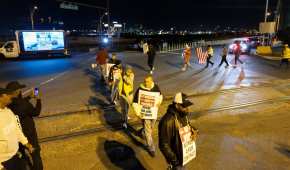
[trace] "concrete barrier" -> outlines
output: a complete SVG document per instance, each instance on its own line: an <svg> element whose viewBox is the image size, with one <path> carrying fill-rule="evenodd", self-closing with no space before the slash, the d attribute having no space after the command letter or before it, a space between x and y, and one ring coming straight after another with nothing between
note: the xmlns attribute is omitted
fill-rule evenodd
<svg viewBox="0 0 290 170"><path fill-rule="evenodd" d="M258 46L256 52L257 54L261 55L270 54L271 55L272 54L272 50L271 46Z"/></svg>

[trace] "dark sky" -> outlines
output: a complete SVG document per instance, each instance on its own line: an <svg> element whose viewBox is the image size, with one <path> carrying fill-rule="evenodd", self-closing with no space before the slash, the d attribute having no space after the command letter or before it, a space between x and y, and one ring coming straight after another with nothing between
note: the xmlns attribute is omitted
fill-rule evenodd
<svg viewBox="0 0 290 170"><path fill-rule="evenodd" d="M111 16L112 20L116 20L121 22L125 22L129 25L138 24L142 24L147 28L169 28L174 26L180 29L191 29L201 24L213 27L217 25L226 26L253 27L258 25L258 23L264 19L265 1L267 0L142 0L110 0ZM20 23L25 21L29 23L29 7L34 3L38 4L39 10L35 15L37 20L51 16L55 19L78 24L79 23L94 23L102 12L92 9L81 7L79 11L64 10L58 8L59 2L56 0L1 0L0 15L1 24L0 29L7 26L12 27ZM106 6L106 0L70 0L101 6ZM270 10L273 11L277 0L270 0Z"/></svg>

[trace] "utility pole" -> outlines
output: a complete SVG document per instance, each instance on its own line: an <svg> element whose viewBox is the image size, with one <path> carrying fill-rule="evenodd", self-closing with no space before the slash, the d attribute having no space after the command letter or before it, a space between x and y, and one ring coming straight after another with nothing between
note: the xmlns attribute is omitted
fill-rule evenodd
<svg viewBox="0 0 290 170"><path fill-rule="evenodd" d="M276 8L276 13L275 17L276 25L276 32L278 32L280 23L280 17L281 13L280 15L281 11L281 0L278 0Z"/></svg>
<svg viewBox="0 0 290 170"><path fill-rule="evenodd" d="M264 19L265 24L267 22L268 12L268 6L269 0L266 0L265 14ZM265 34L263 34L263 38L262 43L264 46L265 42Z"/></svg>
<svg viewBox="0 0 290 170"><path fill-rule="evenodd" d="M109 36L110 30L110 4L109 0L107 0L107 10L108 14L107 17L108 25L108 29L107 32Z"/></svg>
<svg viewBox="0 0 290 170"><path fill-rule="evenodd" d="M268 12L268 6L269 0L266 0L265 14L264 22L267 22Z"/></svg>

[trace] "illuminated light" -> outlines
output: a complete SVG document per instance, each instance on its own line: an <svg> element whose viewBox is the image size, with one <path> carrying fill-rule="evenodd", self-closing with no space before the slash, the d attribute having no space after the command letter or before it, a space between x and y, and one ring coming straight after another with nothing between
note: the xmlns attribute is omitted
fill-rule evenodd
<svg viewBox="0 0 290 170"><path fill-rule="evenodd" d="M103 43L107 44L109 42L108 38L103 38Z"/></svg>
<svg viewBox="0 0 290 170"><path fill-rule="evenodd" d="M122 26L122 24L114 24L114 27L119 28L123 27Z"/></svg>

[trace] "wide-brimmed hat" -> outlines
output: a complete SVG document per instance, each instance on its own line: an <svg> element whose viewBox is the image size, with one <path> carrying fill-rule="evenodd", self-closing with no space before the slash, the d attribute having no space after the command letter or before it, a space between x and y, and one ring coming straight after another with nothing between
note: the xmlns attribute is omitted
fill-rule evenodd
<svg viewBox="0 0 290 170"><path fill-rule="evenodd" d="M26 87L26 85L22 84L21 84L17 81L13 81L9 82L6 86L6 89L14 91L20 89L22 89Z"/></svg>
<svg viewBox="0 0 290 170"><path fill-rule="evenodd" d="M176 94L174 98L174 101L173 102L177 104L179 104L183 107L188 107L194 104L186 98L189 97L185 94L180 92Z"/></svg>

